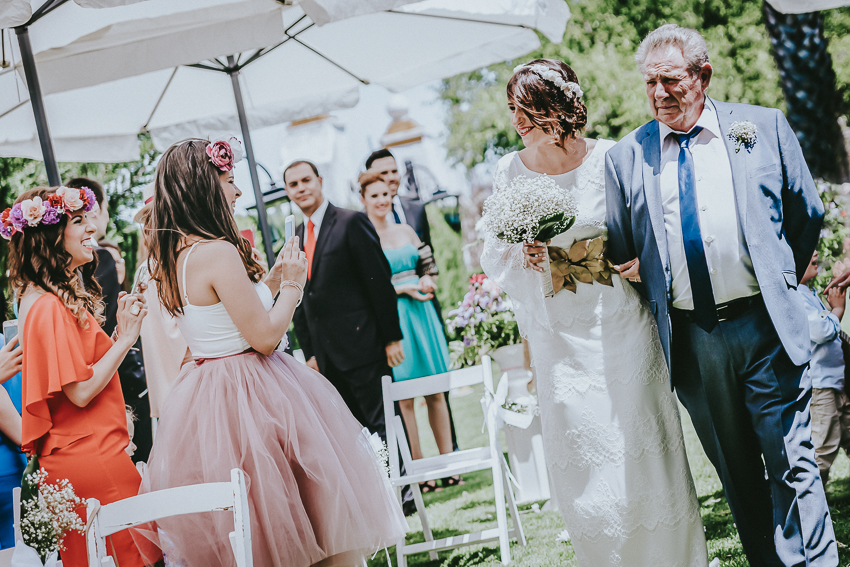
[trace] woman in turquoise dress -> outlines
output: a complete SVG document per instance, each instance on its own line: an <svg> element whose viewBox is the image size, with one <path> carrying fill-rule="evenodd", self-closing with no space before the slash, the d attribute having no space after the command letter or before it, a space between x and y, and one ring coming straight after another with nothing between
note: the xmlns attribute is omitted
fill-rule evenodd
<svg viewBox="0 0 850 567"><path fill-rule="evenodd" d="M376 229L383 249L392 270L394 286L398 295L398 309L403 336L404 362L393 369L394 381L403 381L443 373L449 371L449 359L447 343L442 324L431 301L437 285L430 276L417 277L416 268L420 256L419 249L422 244L412 227L406 224L397 224L388 218L392 210L392 196L389 188L377 173L367 172L360 176L361 198L367 215ZM452 452L452 445L448 409L444 394L440 393L425 397L428 409L429 422L441 455ZM414 411L414 399L399 401L400 410L409 436L412 458L417 459L422 457ZM434 480L421 486L425 492L438 490ZM454 479L448 484L457 484L459 479Z"/></svg>

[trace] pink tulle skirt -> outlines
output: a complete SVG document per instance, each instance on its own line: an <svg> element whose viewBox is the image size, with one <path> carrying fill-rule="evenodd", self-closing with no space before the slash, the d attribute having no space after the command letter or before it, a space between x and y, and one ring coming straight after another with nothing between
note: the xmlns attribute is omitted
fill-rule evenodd
<svg viewBox="0 0 850 567"><path fill-rule="evenodd" d="M354 565L380 548L393 545L408 531L406 522L367 436L334 387L322 376L285 354L264 355L249 353L187 365L178 377L164 403L153 449L139 493L198 483L230 481L230 470L238 466L245 472L248 490L254 563L258 567L284 566L291 567ZM230 566L235 564L228 537L233 528L232 514L219 512L165 518L143 534L159 543L169 563L186 567Z"/></svg>

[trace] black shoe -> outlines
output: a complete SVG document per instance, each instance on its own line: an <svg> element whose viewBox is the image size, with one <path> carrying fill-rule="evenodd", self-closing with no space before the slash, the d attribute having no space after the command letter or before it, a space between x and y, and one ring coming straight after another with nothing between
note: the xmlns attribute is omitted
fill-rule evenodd
<svg viewBox="0 0 850 567"><path fill-rule="evenodd" d="M411 498L410 500L403 502L402 506L404 515L406 516L410 516L416 513L417 509L414 501Z"/></svg>

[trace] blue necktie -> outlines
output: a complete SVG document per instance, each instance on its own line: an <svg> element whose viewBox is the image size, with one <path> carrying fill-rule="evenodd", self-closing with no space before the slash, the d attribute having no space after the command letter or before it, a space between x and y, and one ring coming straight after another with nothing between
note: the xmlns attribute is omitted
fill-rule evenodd
<svg viewBox="0 0 850 567"><path fill-rule="evenodd" d="M392 210L393 217L396 224L402 224L400 216L397 211L395 207L395 205L393 205Z"/></svg>
<svg viewBox="0 0 850 567"><path fill-rule="evenodd" d="M678 158L678 173L680 212L683 235L683 240L694 306L693 314L694 322L706 332L711 332L718 322L715 302L700 229L693 156L689 148L690 141L701 131L703 127L695 127L689 134L676 134L680 147Z"/></svg>

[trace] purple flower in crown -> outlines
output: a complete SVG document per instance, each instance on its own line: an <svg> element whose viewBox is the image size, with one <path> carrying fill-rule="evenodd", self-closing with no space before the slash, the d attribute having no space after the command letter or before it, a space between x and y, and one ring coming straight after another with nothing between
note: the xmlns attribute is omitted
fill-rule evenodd
<svg viewBox="0 0 850 567"><path fill-rule="evenodd" d="M12 208L9 216L9 220L10 220L16 229L22 231L24 227L28 225L27 221L24 217L20 204L15 204Z"/></svg>
<svg viewBox="0 0 850 567"><path fill-rule="evenodd" d="M60 222L61 218L61 212L57 209L49 205L45 207L45 211L40 223L47 225L51 225Z"/></svg>
<svg viewBox="0 0 850 567"><path fill-rule="evenodd" d="M4 222L0 227L0 236L7 240L10 240L12 236L16 231L15 226L10 222Z"/></svg>
<svg viewBox="0 0 850 567"><path fill-rule="evenodd" d="M94 193L91 189L87 187L83 187L82 190L85 194L86 199L86 203L84 209L86 212L91 211L97 201L96 197Z"/></svg>

